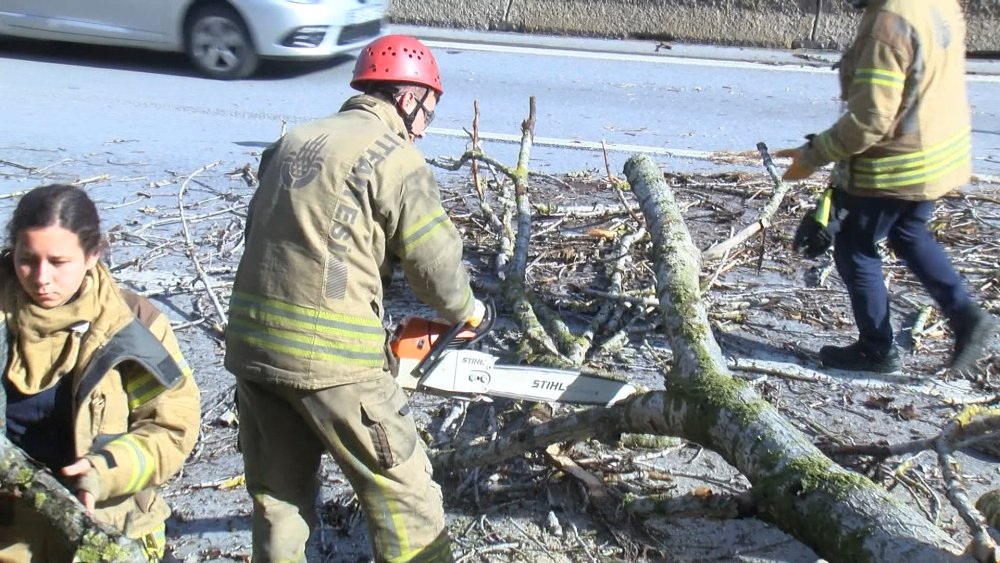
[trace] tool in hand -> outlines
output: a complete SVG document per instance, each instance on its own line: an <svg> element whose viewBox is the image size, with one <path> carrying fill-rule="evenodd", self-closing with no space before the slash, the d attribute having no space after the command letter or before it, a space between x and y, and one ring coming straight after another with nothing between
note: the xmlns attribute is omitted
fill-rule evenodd
<svg viewBox="0 0 1000 563"><path fill-rule="evenodd" d="M572 370L537 367L528 365L502 365L494 355L471 348L491 330L495 321L495 309L492 303L487 303L487 313L484 321L472 330L464 323L449 325L418 317L409 317L403 320L397 328L391 341L391 350L399 362L398 382L403 388L445 396L469 399L487 399L497 397L545 402L609 406L636 393L636 388L626 382Z"/></svg>

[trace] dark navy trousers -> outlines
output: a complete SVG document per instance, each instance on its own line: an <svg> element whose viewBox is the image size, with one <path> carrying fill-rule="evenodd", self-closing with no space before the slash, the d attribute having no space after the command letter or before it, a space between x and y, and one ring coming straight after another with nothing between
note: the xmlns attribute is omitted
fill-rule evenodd
<svg viewBox="0 0 1000 563"><path fill-rule="evenodd" d="M835 239L834 256L837 269L848 290L856 323L859 331L859 341L871 352L882 354L889 352L893 345L893 333L889 312L889 299L882 270L882 261L877 249L877 243L886 238L890 247L902 260L936 302L947 319L954 321L964 308L971 304L971 298L961 278L952 266L942 246L927 228L934 209L935 201L909 201L891 198L860 197L838 192L836 206L848 210L848 215Z"/></svg>

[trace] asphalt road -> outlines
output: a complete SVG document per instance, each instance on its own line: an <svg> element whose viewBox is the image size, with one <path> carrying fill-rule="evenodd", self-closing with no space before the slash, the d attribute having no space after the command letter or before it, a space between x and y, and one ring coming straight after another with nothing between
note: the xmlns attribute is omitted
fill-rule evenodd
<svg viewBox="0 0 1000 563"><path fill-rule="evenodd" d="M458 155L464 149L476 99L481 111L480 128L489 153L513 164L520 124L526 116L529 96L536 96L538 110L533 168L555 173L604 167L600 142L610 145L612 165L618 171L630 152L650 152L672 169L704 169L713 166L704 156L715 151L752 151L757 141L765 141L773 148L796 145L805 133L821 130L839 114L835 74L825 66L814 66L785 52L681 46L656 51L653 43L540 37L403 28L427 39L441 64L446 93L429 137L419 145L430 156ZM352 93L348 86L354 60L347 56L318 64L273 63L254 79L237 82L214 81L197 76L182 56L140 51L18 41L0 44L0 147L62 149L63 155L108 154L115 163L134 161L171 170L190 170L214 160L255 163L254 154L278 136L284 119L290 125L336 111L341 101ZM970 75L969 85L974 111L976 170L979 174L1000 175L1000 75ZM990 73L1000 66L975 61L976 69ZM126 173L120 166L110 173Z"/></svg>

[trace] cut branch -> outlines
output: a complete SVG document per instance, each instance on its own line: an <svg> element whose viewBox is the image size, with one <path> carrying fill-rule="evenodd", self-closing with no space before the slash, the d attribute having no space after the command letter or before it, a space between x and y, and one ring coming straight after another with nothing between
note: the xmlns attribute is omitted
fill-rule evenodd
<svg viewBox="0 0 1000 563"><path fill-rule="evenodd" d="M0 433L0 485L6 492L14 492L21 497L21 502L27 502L65 538L67 544L76 548L76 560L85 563L146 561L140 542L115 533L93 520L86 512L82 504L47 470L40 467L6 437L5 433Z"/></svg>
<svg viewBox="0 0 1000 563"><path fill-rule="evenodd" d="M532 144L536 110L535 97L530 97L529 102L529 116L522 124L522 137L517 165L512 176L514 185L517 225L513 253L504 282L505 293L508 301L512 304L514 315L527 337L522 348L522 354L532 360L536 360L535 355L540 352L543 362L557 365L570 363L560 353L555 343L545 330L538 318L526 285L527 266L531 235L531 226L532 212L528 195L528 166Z"/></svg>
<svg viewBox="0 0 1000 563"><path fill-rule="evenodd" d="M207 292L219 318L220 322L215 328L219 334L224 333L228 321L225 309L222 305L213 288L213 281L201 265L197 257L196 251L188 227L183 200L187 185L197 175L221 163L220 161L199 168L189 175L180 186L178 193L178 202L179 214L185 241L186 251L194 266L199 280L203 285Z"/></svg>
<svg viewBox="0 0 1000 563"><path fill-rule="evenodd" d="M765 166L775 186L774 192L768 202L759 212L757 220L740 231L729 239L714 245L704 251L702 256L706 260L712 260L722 257L729 251L745 242L759 232L770 226L774 214L780 206L784 197L789 189L789 185L782 181L780 175L778 174L765 144L761 142L756 145L760 152Z"/></svg>

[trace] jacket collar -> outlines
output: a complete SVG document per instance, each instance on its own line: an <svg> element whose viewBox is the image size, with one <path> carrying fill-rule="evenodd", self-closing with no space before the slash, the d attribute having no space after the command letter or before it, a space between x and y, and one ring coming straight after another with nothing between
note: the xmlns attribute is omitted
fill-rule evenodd
<svg viewBox="0 0 1000 563"><path fill-rule="evenodd" d="M389 102L377 97L364 94L360 94L352 97L345 101L340 110L342 112L353 110L361 110L366 111L374 115L385 124L397 135L405 140L409 140L409 135L406 129L403 119L398 113L395 107Z"/></svg>

